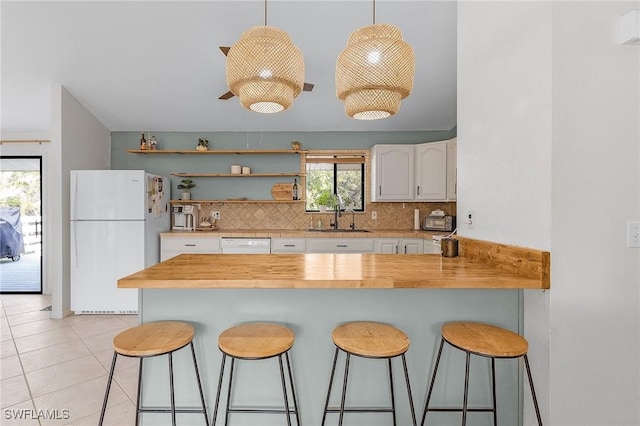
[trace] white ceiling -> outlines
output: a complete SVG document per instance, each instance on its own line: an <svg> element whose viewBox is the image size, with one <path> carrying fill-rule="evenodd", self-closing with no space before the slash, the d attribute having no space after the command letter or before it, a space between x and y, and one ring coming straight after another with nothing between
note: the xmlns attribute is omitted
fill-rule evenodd
<svg viewBox="0 0 640 426"><path fill-rule="evenodd" d="M269 1L268 6L268 24L286 30L305 57L306 81L316 84L312 93L303 92L288 111L272 115L256 114L243 109L236 98L226 101L216 99L227 90L225 76L225 58L217 46L231 46L246 28L264 23L264 3L260 1L151 1L129 2L102 1L40 2L3 0L0 4L1 32L1 130L3 134L49 132L51 84L61 83L111 131L349 131L450 130L456 123L456 1L413 1L377 0L375 21L397 25L416 53L416 74L413 92L403 103L397 115L385 120L359 121L348 118L335 94L334 73L337 55L346 45L348 36L354 29L372 24L372 2L365 1Z"/></svg>

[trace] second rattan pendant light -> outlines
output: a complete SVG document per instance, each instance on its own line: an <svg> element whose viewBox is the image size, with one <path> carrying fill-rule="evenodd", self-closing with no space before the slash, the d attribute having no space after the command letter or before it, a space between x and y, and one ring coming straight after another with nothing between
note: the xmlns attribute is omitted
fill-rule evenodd
<svg viewBox="0 0 640 426"><path fill-rule="evenodd" d="M338 98L344 102L346 114L351 118L363 120L372 120L385 118L396 114L400 107L401 100L409 96L412 89L415 71L415 63L413 49L409 44L403 41L402 34L397 27L387 24L375 24L375 0L373 6L374 14L373 25L358 29L350 34L346 48L339 55L336 66L336 93Z"/></svg>
<svg viewBox="0 0 640 426"><path fill-rule="evenodd" d="M286 110L291 107L293 101L300 93L303 87L305 70L302 52L294 45L286 32L278 28L266 25L266 0L265 1L265 25L253 27L245 31L241 36L239 41L232 45L228 53L226 61L226 76L229 89L234 95L238 96L242 106L252 111L263 113L274 113Z"/></svg>

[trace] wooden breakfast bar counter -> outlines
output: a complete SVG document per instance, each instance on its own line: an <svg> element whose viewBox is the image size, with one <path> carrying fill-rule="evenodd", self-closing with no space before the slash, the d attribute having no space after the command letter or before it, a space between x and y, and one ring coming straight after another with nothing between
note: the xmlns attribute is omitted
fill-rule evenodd
<svg viewBox="0 0 640 426"><path fill-rule="evenodd" d="M291 354L302 425L320 426L334 348L330 332L340 323L357 320L386 322L400 328L409 336L411 343L407 359L414 399L419 419L425 401L427 383L439 344L440 328L447 321L468 320L490 323L522 333L522 289L548 289L548 274L521 274L466 257L448 258L432 255L334 254L227 254L223 255L183 254L119 280L118 288L141 288L140 313L142 321L179 320L192 323L196 329L195 345L208 407L213 409L221 354L217 347L217 336L227 328L244 322L267 321L284 324L295 332L296 340ZM281 406L282 395L274 359L260 362L238 363L234 382L234 404ZM359 359L354 361L349 376L348 405L372 406L389 405L388 373L383 361ZM497 368L498 424L521 425L522 375L517 361L503 361ZM431 402L443 406L461 405L464 380L464 356L458 351L447 351L441 361L442 372ZM168 398L167 360L151 359L145 363L144 405L166 405ZM182 374L176 378L176 403L189 406L198 405L197 390L193 390L190 353L174 354L174 364L179 363ZM489 362L481 359L472 361L469 404L490 405ZM285 425L283 416L232 414L232 425ZM391 414L346 414L343 425L391 425ZM405 393L397 390L398 426L412 424ZM428 424L452 425L461 423L459 414L429 414ZM142 425L170 425L170 415L146 414L142 416ZM493 424L491 416L485 413L471 413L468 424L481 426ZM394 387L401 391L404 386L401 365L394 362ZM186 414L178 416L178 424L202 424L202 417ZM337 424L337 416L328 415L327 425Z"/></svg>
<svg viewBox="0 0 640 426"><path fill-rule="evenodd" d="M267 288L273 289L301 288L457 288L480 289L545 289L542 281L508 272L460 257L446 258L436 255L336 254L289 254L237 255L182 254L118 281L118 287L125 288Z"/></svg>

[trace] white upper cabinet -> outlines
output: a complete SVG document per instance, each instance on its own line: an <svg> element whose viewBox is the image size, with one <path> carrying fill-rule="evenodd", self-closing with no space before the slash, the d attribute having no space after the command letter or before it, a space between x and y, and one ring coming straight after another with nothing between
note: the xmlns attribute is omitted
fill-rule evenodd
<svg viewBox="0 0 640 426"><path fill-rule="evenodd" d="M457 143L455 138L451 140L412 145L375 145L371 150L371 177L371 202L390 201L444 201L456 199L456 159Z"/></svg>
<svg viewBox="0 0 640 426"><path fill-rule="evenodd" d="M447 200L457 200L457 138L453 138L447 142Z"/></svg>
<svg viewBox="0 0 640 426"><path fill-rule="evenodd" d="M371 177L371 201L375 202L382 201L412 201L414 197L414 145L375 145L371 150L371 162L372 166Z"/></svg>
<svg viewBox="0 0 640 426"><path fill-rule="evenodd" d="M437 142L421 144L415 146L415 200L424 201L447 201L447 141L441 142Z"/></svg>

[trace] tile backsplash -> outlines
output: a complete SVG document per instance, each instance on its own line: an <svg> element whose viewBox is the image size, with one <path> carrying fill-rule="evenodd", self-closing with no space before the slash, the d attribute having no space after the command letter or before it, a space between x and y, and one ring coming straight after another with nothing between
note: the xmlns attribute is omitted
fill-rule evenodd
<svg viewBox="0 0 640 426"><path fill-rule="evenodd" d="M326 229L334 217L334 213L306 213L303 203L222 203L206 203L201 205L200 217L211 217L211 211L220 211L221 217L217 222L218 229L284 229L299 230L308 229L312 223L316 224L320 219ZM357 229L380 230L408 230L413 229L414 221L414 209L420 209L420 218L436 209L441 209L447 214L456 215L456 202L428 203L409 202L387 203L372 203L368 202L364 213L355 213L355 224ZM351 212L344 214L339 220L341 228L347 228L351 221ZM372 219L372 211L377 211L377 220Z"/></svg>

